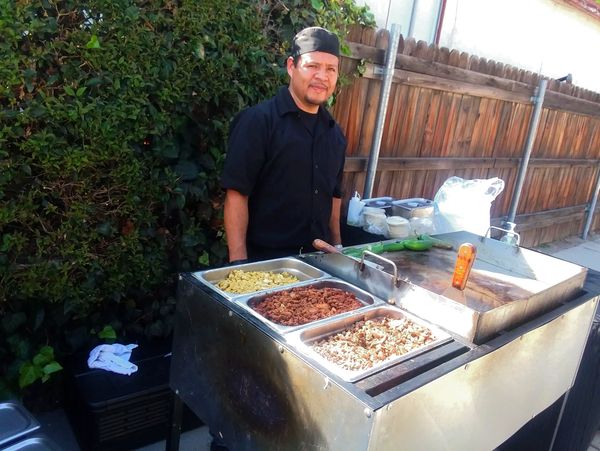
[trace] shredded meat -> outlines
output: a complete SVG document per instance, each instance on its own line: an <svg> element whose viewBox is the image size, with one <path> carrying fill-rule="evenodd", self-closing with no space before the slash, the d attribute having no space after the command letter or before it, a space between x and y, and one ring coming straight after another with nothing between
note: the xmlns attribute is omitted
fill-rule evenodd
<svg viewBox="0 0 600 451"><path fill-rule="evenodd" d="M330 288L299 287L271 294L251 307L269 320L277 324L288 326L300 325L359 308L364 305L353 294L338 288Z"/></svg>
<svg viewBox="0 0 600 451"><path fill-rule="evenodd" d="M386 317L380 317L371 320L359 321L345 330L316 341L312 346L315 351L329 361L347 370L355 371L369 369L377 364L420 348L436 340L431 330L416 324L407 318L397 319Z"/></svg>

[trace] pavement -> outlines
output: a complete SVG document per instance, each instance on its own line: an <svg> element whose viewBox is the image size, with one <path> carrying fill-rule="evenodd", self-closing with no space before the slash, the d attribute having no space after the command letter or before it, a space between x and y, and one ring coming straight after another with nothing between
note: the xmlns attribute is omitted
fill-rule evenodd
<svg viewBox="0 0 600 451"><path fill-rule="evenodd" d="M563 240L538 246L533 249L538 251L597 271L600 271L600 234L590 234L585 241L577 236L567 238Z"/></svg>
<svg viewBox="0 0 600 451"><path fill-rule="evenodd" d="M537 246L535 250L600 272L600 234L589 235L587 241L577 237L571 237L561 241ZM66 415L60 408L59 410L38 415L37 418L41 425L41 432L58 444L60 449L66 451L76 451L80 450ZM181 437L179 451L209 451L211 439L206 426L183 433ZM137 451L157 451L165 449L165 441L163 440L138 449ZM587 451L600 451L600 432L597 432Z"/></svg>

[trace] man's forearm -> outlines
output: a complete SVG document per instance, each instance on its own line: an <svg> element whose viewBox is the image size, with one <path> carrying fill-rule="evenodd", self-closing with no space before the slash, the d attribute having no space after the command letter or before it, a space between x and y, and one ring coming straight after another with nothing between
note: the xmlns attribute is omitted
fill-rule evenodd
<svg viewBox="0 0 600 451"><path fill-rule="evenodd" d="M332 210L330 219L329 226L331 237L332 244L342 244L340 228L340 223L341 199L334 197L332 201Z"/></svg>
<svg viewBox="0 0 600 451"><path fill-rule="evenodd" d="M248 258L246 244L246 236L248 224L248 197L234 190L227 190L224 207L224 222L227 240L229 255L229 261L243 260Z"/></svg>

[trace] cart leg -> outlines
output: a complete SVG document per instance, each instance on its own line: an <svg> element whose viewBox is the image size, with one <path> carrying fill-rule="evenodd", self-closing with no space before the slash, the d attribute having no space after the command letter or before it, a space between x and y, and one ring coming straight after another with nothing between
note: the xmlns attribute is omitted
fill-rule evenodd
<svg viewBox="0 0 600 451"><path fill-rule="evenodd" d="M178 451L182 426L182 419L183 403L178 395L177 391L172 394L169 426L168 435L166 441L166 451Z"/></svg>
<svg viewBox="0 0 600 451"><path fill-rule="evenodd" d="M562 418L567 402L569 396L570 390L569 391L568 389L563 398L563 400L559 414L556 423L551 442L549 447L549 451L553 451L554 445L561 422Z"/></svg>

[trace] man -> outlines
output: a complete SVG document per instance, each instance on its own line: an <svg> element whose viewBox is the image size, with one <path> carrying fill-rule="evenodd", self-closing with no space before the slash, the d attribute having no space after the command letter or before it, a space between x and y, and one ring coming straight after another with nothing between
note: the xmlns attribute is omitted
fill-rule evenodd
<svg viewBox="0 0 600 451"><path fill-rule="evenodd" d="M239 113L232 123L227 156L221 183L226 192L224 215L230 262L267 259L312 251L312 241L317 237L337 245L341 244L340 227L341 186L345 156L346 141L340 128L323 106L332 94L337 83L339 64L339 40L334 34L320 27L310 27L299 32L294 39L291 53L286 62L290 85L281 88L273 98Z"/></svg>

